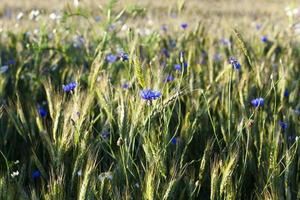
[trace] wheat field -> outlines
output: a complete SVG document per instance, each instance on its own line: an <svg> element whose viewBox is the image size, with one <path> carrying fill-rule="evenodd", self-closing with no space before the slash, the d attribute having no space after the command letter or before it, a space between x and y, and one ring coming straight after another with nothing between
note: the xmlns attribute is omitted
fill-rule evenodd
<svg viewBox="0 0 300 200"><path fill-rule="evenodd" d="M258 0L247 1L243 0L169 0L165 1L135 0L85 0L77 1L0 0L0 199L6 200L88 200L107 199L184 200L189 199L234 200L238 199L289 200L300 199L300 162L299 158L300 116L300 45L299 41L300 27L300 1Z"/></svg>

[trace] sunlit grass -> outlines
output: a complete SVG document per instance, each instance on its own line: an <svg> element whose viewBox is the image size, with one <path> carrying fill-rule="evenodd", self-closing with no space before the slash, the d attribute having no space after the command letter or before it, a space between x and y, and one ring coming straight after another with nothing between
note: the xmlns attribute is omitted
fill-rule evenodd
<svg viewBox="0 0 300 200"><path fill-rule="evenodd" d="M296 199L300 197L299 175L300 163L299 159L300 79L299 42L289 23L294 19L282 18L276 25L276 20L264 21L262 25L250 18L237 20L238 27L228 23L216 28L224 19L214 16L215 22L210 26L210 19L197 21L183 20L189 18L186 9L191 9L192 4L179 0L175 7L160 4L170 18L141 26L156 11L137 6L124 9L114 0L100 8L101 21L94 20L94 10L83 7L66 6L59 21L40 20L33 22L36 31L20 21L18 31L2 31L0 47L1 51L0 92L0 154L1 160L0 199L203 199ZM278 30L278 23L287 22ZM188 27L181 26L186 22Z"/></svg>

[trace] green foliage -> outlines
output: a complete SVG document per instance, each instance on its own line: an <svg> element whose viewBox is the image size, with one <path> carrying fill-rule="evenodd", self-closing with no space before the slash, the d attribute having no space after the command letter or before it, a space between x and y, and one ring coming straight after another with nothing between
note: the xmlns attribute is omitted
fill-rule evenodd
<svg viewBox="0 0 300 200"><path fill-rule="evenodd" d="M271 23L265 31L274 36L269 43L262 43L255 29L246 31L240 26L238 30L225 27L220 31L210 32L205 22L200 22L194 27L190 23L188 29L175 28L162 32L154 27L150 30L144 30L131 21L143 21L147 16L146 9L139 5L129 5L124 8L118 8L118 1L112 0L98 10L103 20L95 23L88 9L67 7L60 23L50 25L40 22L40 31L35 34L27 34L23 31L0 35L1 65L8 65L8 70L0 73L0 180L0 199L150 199L300 199L299 124L300 93L299 43L285 38L288 30L274 31ZM163 95L156 100L145 100L141 98L140 91L147 88L159 90ZM235 70L228 62L229 56L235 56L241 64L241 70ZM255 108L251 104L251 100L258 97L265 98L265 106ZM179 0L176 5L178 14L183 13L189 1ZM72 81L79 83L73 91L65 92L62 87ZM111 53L117 55L116 62L110 62L106 56ZM287 122L288 126L284 131L279 124L279 120ZM226 36L231 44L220 44L220 39ZM37 170L42 174L35 179L31 174ZM44 108L47 112L46 116L41 115L38 108ZM120 49L130 57L122 60ZM174 64L179 64L182 70L174 70ZM165 81L168 75L172 75L175 80ZM289 92L288 98L283 94L286 88ZM15 63L9 63L8 59L14 59ZM54 36L47 37L54 30ZM185 55L178 56L181 50ZM128 87L121 87L126 82Z"/></svg>

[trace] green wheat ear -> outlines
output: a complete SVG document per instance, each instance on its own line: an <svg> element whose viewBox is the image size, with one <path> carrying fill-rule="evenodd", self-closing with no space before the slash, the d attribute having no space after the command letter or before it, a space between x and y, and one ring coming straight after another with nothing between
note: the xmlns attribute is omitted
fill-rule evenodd
<svg viewBox="0 0 300 200"><path fill-rule="evenodd" d="M238 31L239 30L234 29L232 30L234 34L237 39L239 47L242 51L246 57L249 64L252 70L253 68L253 63L248 50L244 41L241 35Z"/></svg>
<svg viewBox="0 0 300 200"><path fill-rule="evenodd" d="M134 65L134 69L135 75L139 84L141 88L144 88L145 87L145 83L142 72L142 67L139 61L137 60L139 59L134 59L133 63Z"/></svg>

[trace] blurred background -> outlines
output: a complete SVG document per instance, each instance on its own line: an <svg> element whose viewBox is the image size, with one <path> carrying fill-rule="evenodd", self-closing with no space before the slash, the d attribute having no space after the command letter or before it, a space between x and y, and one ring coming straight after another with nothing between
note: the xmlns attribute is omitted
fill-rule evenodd
<svg viewBox="0 0 300 200"><path fill-rule="evenodd" d="M220 26L220 24L223 26L251 26L251 23L258 21L262 22L266 21L270 22L275 21L278 25L286 23L287 15L286 17L287 12L299 12L292 9L300 2L298 1L268 0L263 1L259 0L194 0L182 1L170 0L164 1L142 0L121 0L123 1L118 1L117 6L129 10L134 9L141 13L147 13L143 19L150 21L150 25L161 25L161 23L172 20L184 20L189 22L189 24L200 21L204 21L211 25L213 20L213 28ZM27 21L28 17L33 10L38 10L40 15L39 20L47 19L53 13L58 15L63 13L64 10L78 5L83 10L88 10L92 8L94 16L97 17L103 7L108 1L102 0L50 0L46 1L34 0L1 0L0 7L0 29L12 29L16 28L16 19L19 19L22 15L23 21ZM181 10L180 14L176 10Z"/></svg>

